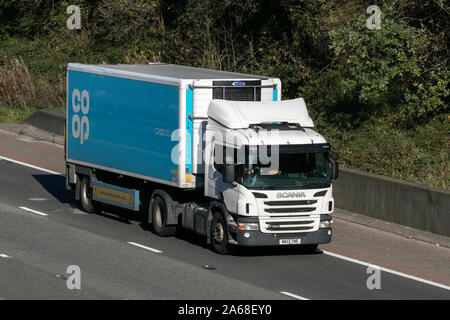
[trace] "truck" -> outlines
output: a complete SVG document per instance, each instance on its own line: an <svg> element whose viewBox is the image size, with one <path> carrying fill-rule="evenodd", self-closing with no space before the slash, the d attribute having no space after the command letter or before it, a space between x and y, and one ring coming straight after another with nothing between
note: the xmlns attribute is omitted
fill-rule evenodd
<svg viewBox="0 0 450 320"><path fill-rule="evenodd" d="M111 65L105 64L93 65L69 63L67 67L67 98L65 140L66 188L74 190L75 197L87 213L101 212L105 204L136 211L158 236L170 236L183 229L205 236L207 244L219 254L227 254L231 246L294 246L309 251L331 241L334 204L332 184L338 176L337 156L323 136L316 132L303 98L281 100L281 81L277 78L161 63L130 65L123 64Z"/></svg>

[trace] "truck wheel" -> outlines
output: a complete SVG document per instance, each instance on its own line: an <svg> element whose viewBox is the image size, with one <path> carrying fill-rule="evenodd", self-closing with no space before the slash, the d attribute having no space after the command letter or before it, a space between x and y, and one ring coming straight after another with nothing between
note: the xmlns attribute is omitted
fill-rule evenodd
<svg viewBox="0 0 450 320"><path fill-rule="evenodd" d="M84 210L88 213L98 213L102 211L103 203L92 200L92 195L91 190L89 186L89 178L85 177L83 177L81 182L80 195L81 204Z"/></svg>
<svg viewBox="0 0 450 320"><path fill-rule="evenodd" d="M228 254L228 241L226 225L222 215L220 211L216 211L213 216L211 227L211 243L214 251L220 254Z"/></svg>
<svg viewBox="0 0 450 320"><path fill-rule="evenodd" d="M166 226L167 218L167 211L165 202L160 196L155 196L153 200L153 205L151 206L152 228L153 232L159 236L163 237L168 236L173 236L176 232L176 225L170 226Z"/></svg>

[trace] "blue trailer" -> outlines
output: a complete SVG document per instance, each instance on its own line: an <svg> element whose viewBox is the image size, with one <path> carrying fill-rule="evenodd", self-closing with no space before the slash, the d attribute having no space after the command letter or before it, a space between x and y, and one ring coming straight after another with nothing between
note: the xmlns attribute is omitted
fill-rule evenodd
<svg viewBox="0 0 450 320"><path fill-rule="evenodd" d="M105 203L148 214L148 220L156 234L163 236L172 235L178 225L206 236L218 252L224 253L228 244L259 245L273 243L273 232L265 230L269 237L262 239L258 233L251 239L236 235L244 224L245 234L256 232L255 223L262 226L258 212L250 213L243 219L237 206L251 191L235 191L243 187L229 176L232 168L215 166L213 158L218 144L212 142L221 133L230 133L247 137L240 147L250 143L252 134L247 132L252 126L267 122L280 123L293 122L307 126L310 120L303 99L282 103L280 79L267 77L158 63L139 65L90 65L69 63L67 70L67 108L65 149L66 165L66 187L76 189L75 196L87 212L101 211ZM330 235L321 238L314 232L311 241L327 242ZM282 243L307 244L309 240L288 239ZM249 209L256 200L252 195L245 206ZM314 144L327 145L322 137L318 137ZM245 110L262 110L256 118L253 112L246 114ZM301 142L307 136L311 145L311 135L294 138ZM331 188L329 177L327 183L323 184L323 188ZM324 203L331 200L331 191ZM234 127L240 121L246 125ZM233 172L241 168L234 164ZM316 231L321 220L316 218L317 226ZM257 232L263 233L258 226ZM236 103L229 105L230 100Z"/></svg>

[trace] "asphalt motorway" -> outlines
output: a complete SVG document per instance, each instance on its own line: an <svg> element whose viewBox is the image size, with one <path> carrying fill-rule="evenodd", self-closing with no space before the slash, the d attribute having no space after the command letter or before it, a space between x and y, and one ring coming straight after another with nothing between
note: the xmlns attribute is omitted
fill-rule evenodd
<svg viewBox="0 0 450 320"><path fill-rule="evenodd" d="M0 299L450 299L450 291L445 287L439 287L381 270L381 289L369 290L367 286L368 277L367 266L325 254L320 249L312 254L305 254L295 247L262 248L238 251L226 256L217 255L207 247L203 238L185 232L176 237L162 238L151 233L139 214L109 207L101 214L85 214L74 201L73 192L64 190L64 176L41 171L2 159L0 163ZM69 290L67 286L67 267L77 265L81 273L81 289Z"/></svg>

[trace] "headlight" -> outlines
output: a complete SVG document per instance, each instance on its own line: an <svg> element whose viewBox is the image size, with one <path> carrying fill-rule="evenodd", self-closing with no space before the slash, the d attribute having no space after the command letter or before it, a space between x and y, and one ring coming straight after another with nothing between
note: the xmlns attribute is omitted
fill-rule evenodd
<svg viewBox="0 0 450 320"><path fill-rule="evenodd" d="M238 230L243 231L252 231L259 230L259 223L239 223L238 226Z"/></svg>
<svg viewBox="0 0 450 320"><path fill-rule="evenodd" d="M319 228L332 228L333 222L333 220L328 220L324 221L320 221Z"/></svg>

